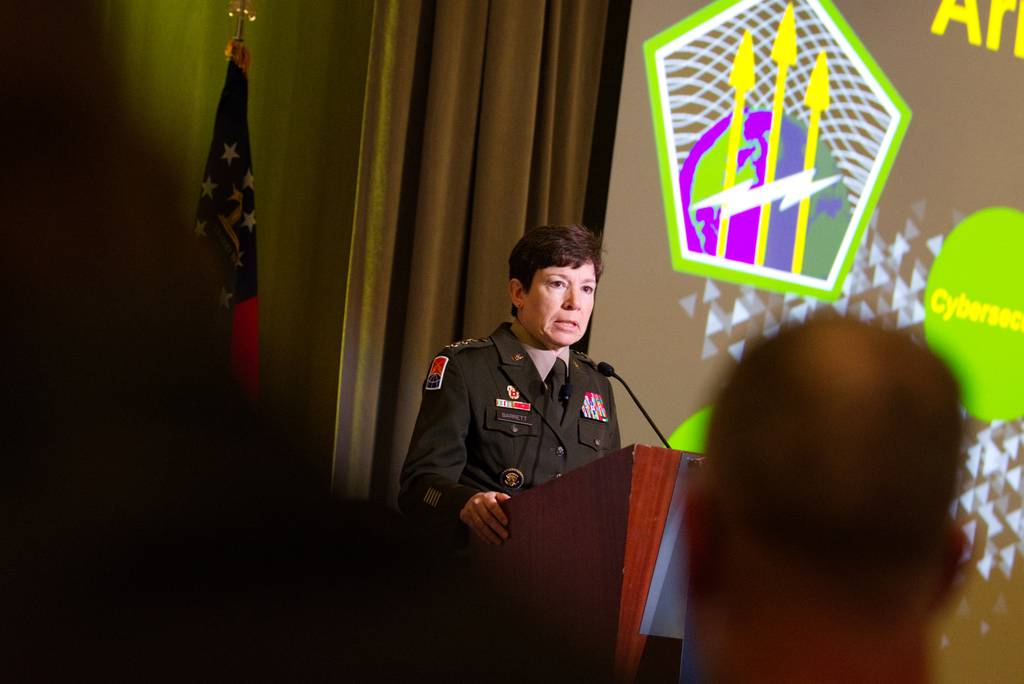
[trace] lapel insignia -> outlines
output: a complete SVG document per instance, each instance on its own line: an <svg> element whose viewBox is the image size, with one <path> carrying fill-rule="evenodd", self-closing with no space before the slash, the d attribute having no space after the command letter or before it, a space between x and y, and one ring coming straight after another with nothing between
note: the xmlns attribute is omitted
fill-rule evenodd
<svg viewBox="0 0 1024 684"><path fill-rule="evenodd" d="M531 412L532 405L527 402L507 400L499 398L496 398L496 407L501 408L508 408L527 412Z"/></svg>
<svg viewBox="0 0 1024 684"><path fill-rule="evenodd" d="M516 352L512 357L512 360L517 362L522 360L526 357L521 353Z"/></svg>
<svg viewBox="0 0 1024 684"><path fill-rule="evenodd" d="M592 392L585 392L584 399L581 408L581 414L586 418L603 422L609 422L609 417L603 399L599 394Z"/></svg>
<svg viewBox="0 0 1024 684"><path fill-rule="evenodd" d="M520 398L520 394L518 390L512 385L507 385L507 393L510 400L516 400Z"/></svg>
<svg viewBox="0 0 1024 684"><path fill-rule="evenodd" d="M443 354L435 357L431 364L430 370L427 377L425 385L425 390L439 390L442 385L443 377L449 358Z"/></svg>

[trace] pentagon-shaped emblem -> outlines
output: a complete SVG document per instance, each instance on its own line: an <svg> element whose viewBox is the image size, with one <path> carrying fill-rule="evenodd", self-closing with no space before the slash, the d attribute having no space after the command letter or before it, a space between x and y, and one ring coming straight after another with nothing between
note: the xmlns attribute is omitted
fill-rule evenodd
<svg viewBox="0 0 1024 684"><path fill-rule="evenodd" d="M911 118L910 110L830 0L720 0L645 41L645 54L673 269L771 290L837 300Z"/></svg>

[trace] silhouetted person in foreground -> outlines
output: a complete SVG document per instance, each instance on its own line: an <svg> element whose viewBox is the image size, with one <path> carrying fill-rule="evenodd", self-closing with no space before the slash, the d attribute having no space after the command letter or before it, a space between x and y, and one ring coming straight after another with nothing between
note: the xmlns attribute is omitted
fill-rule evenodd
<svg viewBox="0 0 1024 684"><path fill-rule="evenodd" d="M420 589L409 568L420 559L397 514L371 503L331 501L326 484L245 403L226 372L227 318L218 309L216 267L177 214L183 179L168 176L165 149L149 141L121 106L123 96L105 59L92 3L74 3L57 11L28 3L7 3L0 12L0 83L8 132L0 165L0 206L4 207L0 269L4 409L0 511L0 656L6 681L100 680L126 681L303 680L335 674L433 671L440 636L399 647L408 625L431 614L427 599L409 616Z"/></svg>
<svg viewBox="0 0 1024 684"><path fill-rule="evenodd" d="M949 514L960 463L961 425L957 385L944 364L906 336L840 319L788 330L745 356L716 401L707 446L707 461L688 494L686 523L691 567L691 592L703 666L710 681L807 682L927 682L927 629L935 611L949 591L966 541Z"/></svg>

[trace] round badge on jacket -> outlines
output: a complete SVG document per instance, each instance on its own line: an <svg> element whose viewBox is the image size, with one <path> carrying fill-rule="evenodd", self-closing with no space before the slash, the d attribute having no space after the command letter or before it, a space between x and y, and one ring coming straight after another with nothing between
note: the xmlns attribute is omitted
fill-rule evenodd
<svg viewBox="0 0 1024 684"><path fill-rule="evenodd" d="M502 484L509 489L520 489L523 485L525 481L525 477L523 472L517 468L510 467L501 472L500 477Z"/></svg>

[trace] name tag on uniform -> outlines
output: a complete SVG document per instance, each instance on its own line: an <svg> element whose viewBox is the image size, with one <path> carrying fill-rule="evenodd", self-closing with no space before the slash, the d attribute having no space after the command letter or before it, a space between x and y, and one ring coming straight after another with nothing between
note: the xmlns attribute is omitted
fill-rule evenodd
<svg viewBox="0 0 1024 684"><path fill-rule="evenodd" d="M498 398L496 401L496 407L499 408L513 409L521 411L530 412L531 410L531 404L527 402L508 400Z"/></svg>
<svg viewBox="0 0 1024 684"><path fill-rule="evenodd" d="M581 408L581 412L582 416L592 420L603 422L609 422L609 417L603 399L599 394L592 392L585 392L584 399Z"/></svg>
<svg viewBox="0 0 1024 684"><path fill-rule="evenodd" d="M513 411L499 410L496 411L496 419L500 421L509 422L529 426L533 424L528 414L520 413Z"/></svg>

